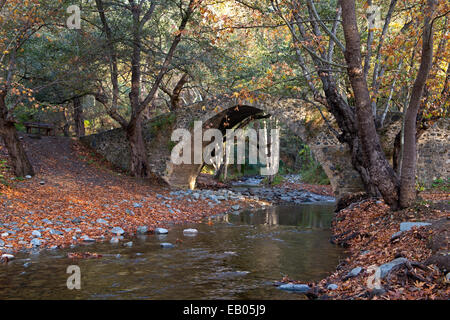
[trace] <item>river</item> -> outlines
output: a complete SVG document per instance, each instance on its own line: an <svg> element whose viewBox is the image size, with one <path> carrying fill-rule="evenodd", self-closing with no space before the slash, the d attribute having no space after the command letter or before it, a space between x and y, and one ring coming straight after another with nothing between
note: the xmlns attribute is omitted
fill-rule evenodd
<svg viewBox="0 0 450 320"><path fill-rule="evenodd" d="M155 235L141 236L116 244L107 242L88 245L81 245L71 249L44 250L39 253L18 253L15 260L0 266L0 299L306 299L303 295L280 290L272 284L286 275L290 278L307 282L319 280L334 271L340 260L345 257L344 250L329 243L331 233L330 228L333 212L333 203L316 203L292 206L277 206L215 217L211 223L192 225L174 225L167 235ZM81 290L68 290L66 283L68 276L66 270L69 265L79 265L81 273ZM82 252L87 251L102 254L102 258L74 260L67 257L67 252ZM182 230L186 228L196 228L200 232L195 236L184 236ZM162 241L175 244L174 248L164 249L159 246ZM124 246L126 241L133 241L132 247Z"/></svg>

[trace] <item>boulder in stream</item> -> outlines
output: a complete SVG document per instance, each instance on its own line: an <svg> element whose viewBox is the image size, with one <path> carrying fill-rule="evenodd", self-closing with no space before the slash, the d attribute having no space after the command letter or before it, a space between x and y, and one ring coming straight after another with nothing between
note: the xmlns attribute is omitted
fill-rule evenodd
<svg viewBox="0 0 450 320"><path fill-rule="evenodd" d="M311 289L308 285L304 284L296 284L291 283L287 284L284 284L279 286L278 288L282 290L299 292L300 293L308 293Z"/></svg>
<svg viewBox="0 0 450 320"><path fill-rule="evenodd" d="M188 229L184 229L183 231L183 234L187 236L194 236L198 234L198 230L197 229L193 229L192 228Z"/></svg>
<svg viewBox="0 0 450 320"><path fill-rule="evenodd" d="M156 228L154 231L155 234L167 234L168 232L168 230L164 228Z"/></svg>

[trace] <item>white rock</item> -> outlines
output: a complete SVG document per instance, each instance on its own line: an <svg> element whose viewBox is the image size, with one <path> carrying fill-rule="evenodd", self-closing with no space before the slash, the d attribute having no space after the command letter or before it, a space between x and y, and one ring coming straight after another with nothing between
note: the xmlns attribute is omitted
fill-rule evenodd
<svg viewBox="0 0 450 320"><path fill-rule="evenodd" d="M10 260L14 259L14 255L8 254L2 254L1 258L4 259Z"/></svg>
<svg viewBox="0 0 450 320"><path fill-rule="evenodd" d="M155 234L167 234L168 232L168 230L164 228L156 228L154 231Z"/></svg>
<svg viewBox="0 0 450 320"><path fill-rule="evenodd" d="M114 234L121 235L125 233L125 231L120 227L115 227L111 229L110 232Z"/></svg>
<svg viewBox="0 0 450 320"><path fill-rule="evenodd" d="M43 242L39 239L35 238L31 240L30 243L32 246L36 247L41 245L42 243Z"/></svg>
<svg viewBox="0 0 450 320"><path fill-rule="evenodd" d="M112 244L116 244L119 243L119 238L117 237L113 237L110 239L110 243Z"/></svg>
<svg viewBox="0 0 450 320"><path fill-rule="evenodd" d="M190 236L194 236L198 234L198 230L196 229L184 229L183 232L184 235Z"/></svg>

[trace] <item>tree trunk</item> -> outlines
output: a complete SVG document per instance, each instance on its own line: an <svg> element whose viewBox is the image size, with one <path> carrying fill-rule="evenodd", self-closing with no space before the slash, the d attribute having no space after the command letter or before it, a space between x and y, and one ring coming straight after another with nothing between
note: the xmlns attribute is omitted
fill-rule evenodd
<svg viewBox="0 0 450 320"><path fill-rule="evenodd" d="M138 119L130 123L130 125L126 128L126 132L127 138L129 142L130 148L130 172L132 176L146 178L144 177L149 177L150 173L148 162L148 157L145 142L142 133L142 123L139 117Z"/></svg>
<svg viewBox="0 0 450 320"><path fill-rule="evenodd" d="M171 106L172 110L176 110L180 108L181 90L182 92L183 87L188 81L188 74L184 73L180 79L177 83L175 87L171 96Z"/></svg>
<svg viewBox="0 0 450 320"><path fill-rule="evenodd" d="M220 179L220 175L223 173L224 167L224 163L220 164L219 168L217 168L216 173L215 171L214 178L215 180L219 180Z"/></svg>
<svg viewBox="0 0 450 320"><path fill-rule="evenodd" d="M33 168L28 158L22 143L19 139L16 129L13 122L7 120L7 112L4 95L0 95L0 134L3 139L5 145L9 155L13 168L15 175L19 177L23 177L29 175L33 176L34 174Z"/></svg>
<svg viewBox="0 0 450 320"><path fill-rule="evenodd" d="M65 110L62 114L64 122L63 129L63 133L64 137L69 137L69 133L70 125L68 120L67 119L66 112Z"/></svg>
<svg viewBox="0 0 450 320"><path fill-rule="evenodd" d="M361 145L362 155L362 166L367 169L370 179L377 188L385 200L387 204L395 208L398 202L399 194L397 177L386 158L380 144L379 137L376 130L374 118L372 113L370 96L361 63L360 38L357 26L354 1L341 1L344 35L346 42L345 59L347 63L347 70L355 98L357 131Z"/></svg>
<svg viewBox="0 0 450 320"><path fill-rule="evenodd" d="M399 133L396 136L394 140L393 154L392 158L393 168L397 175L400 176L401 172L400 171L401 165L402 143L402 133L403 129L401 129Z"/></svg>
<svg viewBox="0 0 450 320"><path fill-rule="evenodd" d="M428 7L424 21L422 45L421 63L413 86L409 105L405 115L404 136L404 145L401 172L400 199L400 207L405 208L411 206L416 197L415 183L417 150L416 149L416 122L421 100L428 75L431 68L433 55L433 30L431 21L431 17L436 7L436 0L428 0Z"/></svg>
<svg viewBox="0 0 450 320"><path fill-rule="evenodd" d="M79 97L75 97L73 100L73 114L75 125L75 131L76 137L80 138L81 137L85 135L84 117L83 114L83 107L81 103L81 99Z"/></svg>

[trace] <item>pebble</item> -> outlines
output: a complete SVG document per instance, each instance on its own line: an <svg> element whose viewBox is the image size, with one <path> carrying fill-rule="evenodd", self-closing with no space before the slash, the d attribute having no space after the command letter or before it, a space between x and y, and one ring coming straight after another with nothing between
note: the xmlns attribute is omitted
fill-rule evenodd
<svg viewBox="0 0 450 320"><path fill-rule="evenodd" d="M168 230L164 228L157 228L154 230L155 234L167 234L168 232Z"/></svg>
<svg viewBox="0 0 450 320"><path fill-rule="evenodd" d="M335 290L339 287L335 284L329 284L327 287L328 290Z"/></svg>
<svg viewBox="0 0 450 320"><path fill-rule="evenodd" d="M80 238L85 242L95 242L95 239L88 237L90 236L84 235Z"/></svg>
<svg viewBox="0 0 450 320"><path fill-rule="evenodd" d="M354 268L345 276L343 280L344 280L355 277L363 270L362 267L356 267Z"/></svg>
<svg viewBox="0 0 450 320"><path fill-rule="evenodd" d="M140 234L146 234L148 231L148 227L146 226L139 226L137 229L137 233Z"/></svg>
<svg viewBox="0 0 450 320"><path fill-rule="evenodd" d="M110 232L114 234L121 235L125 233L125 232L122 228L118 227L115 227L111 229Z"/></svg>
<svg viewBox="0 0 450 320"><path fill-rule="evenodd" d="M184 229L183 232L184 235L193 236L197 235L198 234L198 230L196 229Z"/></svg>
<svg viewBox="0 0 450 320"><path fill-rule="evenodd" d="M107 221L103 219L100 218L96 220L97 223L102 224L108 224L108 221Z"/></svg>
<svg viewBox="0 0 450 320"><path fill-rule="evenodd" d="M162 243L159 245L163 248L174 248L174 245L170 243Z"/></svg>
<svg viewBox="0 0 450 320"><path fill-rule="evenodd" d="M64 233L58 230L50 229L50 234L55 235L63 235Z"/></svg>
<svg viewBox="0 0 450 320"><path fill-rule="evenodd" d="M81 219L77 217L77 218L72 219L71 221L75 224L77 224L81 223Z"/></svg>
<svg viewBox="0 0 450 320"><path fill-rule="evenodd" d="M46 219L42 219L41 221L46 224L51 224L49 225L53 224L50 220Z"/></svg>
<svg viewBox="0 0 450 320"><path fill-rule="evenodd" d="M42 242L40 239L35 238L31 240L30 242L31 246L32 244L34 248L35 247L41 246Z"/></svg>

